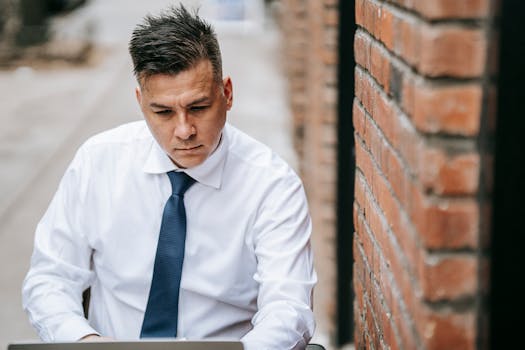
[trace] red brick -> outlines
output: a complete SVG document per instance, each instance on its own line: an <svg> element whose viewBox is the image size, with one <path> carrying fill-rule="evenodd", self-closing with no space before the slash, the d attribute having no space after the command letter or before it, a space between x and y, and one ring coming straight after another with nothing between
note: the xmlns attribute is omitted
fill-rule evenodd
<svg viewBox="0 0 525 350"><path fill-rule="evenodd" d="M374 108L372 112L375 120L388 141L394 145L397 145L399 141L398 138L398 125L396 124L395 115L393 108L393 105L389 99L385 97L385 95L378 92L377 89L374 89Z"/></svg>
<svg viewBox="0 0 525 350"><path fill-rule="evenodd" d="M400 153L404 160L409 166L407 170L413 174L417 167L419 159L419 149L424 145L424 141L419 136L410 121L401 114L397 112L393 114L397 128L397 137L399 142L393 145Z"/></svg>
<svg viewBox="0 0 525 350"><path fill-rule="evenodd" d="M393 319L398 330L400 334L401 349L410 349L410 350L419 348L416 341L417 336L414 332L408 320L403 316L402 311L398 302L397 301L393 304L394 308L392 312Z"/></svg>
<svg viewBox="0 0 525 350"><path fill-rule="evenodd" d="M393 334L392 325L390 318L390 313L383 309L380 315L380 322L379 324L382 328L381 335L382 333L383 340L382 344L388 344L388 348L390 348L390 344L395 343L395 338ZM381 345L381 349L387 349L382 346Z"/></svg>
<svg viewBox="0 0 525 350"><path fill-rule="evenodd" d="M369 262L369 264L373 264L373 260L375 255L376 255L375 248L373 242L372 242L370 233L365 229L364 229L361 234L360 238L361 238L363 252L364 252L365 256L364 260ZM368 270L367 269L367 274L365 277L365 287L369 287L366 282L370 279L368 278L372 273L372 271ZM363 220L365 219L362 216L358 219ZM363 224L366 225L365 221ZM369 288L366 289L369 290ZM363 228L365 227L364 225Z"/></svg>
<svg viewBox="0 0 525 350"><path fill-rule="evenodd" d="M398 350L397 344L398 340L396 334L398 331L394 323L392 316L392 292L391 287L389 282L380 281L379 285L382 298L384 302L384 307L381 314L381 322L382 332L384 343L391 350ZM386 273L382 273L379 277L384 281Z"/></svg>
<svg viewBox="0 0 525 350"><path fill-rule="evenodd" d="M429 133L444 133L457 134L467 136L474 136L479 132L481 112L482 92L481 85L475 84L448 86L429 86L424 84L415 88L414 109L412 118L417 129Z"/></svg>
<svg viewBox="0 0 525 350"><path fill-rule="evenodd" d="M480 166L480 161L479 154L475 153L471 153L452 155L447 155L442 149L436 148L421 148L422 152L419 165L420 180L425 190L441 195L464 195L475 194L478 190L479 186Z"/></svg>
<svg viewBox="0 0 525 350"><path fill-rule="evenodd" d="M420 60L420 56L422 53L420 48L421 46L421 24L410 19L403 19L399 22L400 28L398 31L402 37L395 38L400 41L399 42L401 46L399 54L412 66L417 66Z"/></svg>
<svg viewBox="0 0 525 350"><path fill-rule="evenodd" d="M489 0L435 0L431 1L427 0L415 0L415 9L425 17L429 19L441 19L464 18L482 18L488 16L490 4Z"/></svg>
<svg viewBox="0 0 525 350"><path fill-rule="evenodd" d="M376 348L375 343L376 342L378 338L377 329L375 324L375 320L373 314L371 303L370 299L365 299L367 303L366 310L365 319L366 325L369 335L369 340L372 345L373 343L373 348Z"/></svg>
<svg viewBox="0 0 525 350"><path fill-rule="evenodd" d="M385 54L378 45L371 45L370 50L370 71L372 75L376 80L383 88L387 93L389 90L390 68L390 63L388 59Z"/></svg>
<svg viewBox="0 0 525 350"><path fill-rule="evenodd" d="M395 196L401 203L405 202L406 195L405 180L406 174L402 163L397 154L393 150L389 149L385 152L387 152L388 161L387 172L387 177L389 181ZM396 227L396 224L392 223L392 227Z"/></svg>
<svg viewBox="0 0 525 350"><path fill-rule="evenodd" d="M365 0L355 0L355 16L356 24L360 26L364 26L365 24L365 16L364 12L365 6Z"/></svg>
<svg viewBox="0 0 525 350"><path fill-rule="evenodd" d="M429 249L449 249L478 248L479 207L474 199L431 199L425 197L415 185L412 190L412 197L413 201L410 216L414 223L421 237L423 245Z"/></svg>
<svg viewBox="0 0 525 350"><path fill-rule="evenodd" d="M354 99L352 115L353 121L354 131L364 139L365 135L366 125L365 112L359 104L357 100L355 99Z"/></svg>
<svg viewBox="0 0 525 350"><path fill-rule="evenodd" d="M355 293L355 299L357 308L356 309L356 314L358 315L362 312L363 308L363 298L362 298L364 294L363 289L363 281L359 277L362 273L364 271L361 256L358 250L354 249L355 254L354 257L354 266L353 264L354 272L353 277L354 277L353 281ZM354 242L355 244L355 239Z"/></svg>
<svg viewBox="0 0 525 350"><path fill-rule="evenodd" d="M456 313L450 311L436 312L427 310L422 316L417 324L420 330L425 348L429 350L440 350L444 349L451 350L472 350L476 349L476 317L474 312Z"/></svg>
<svg viewBox="0 0 525 350"><path fill-rule="evenodd" d="M393 300L392 301L393 295L392 288L389 275L390 270L385 259L381 259L381 273L378 277L378 282L384 298L385 303L387 307L390 311L390 317L389 315L390 322L392 317L391 312Z"/></svg>
<svg viewBox="0 0 525 350"><path fill-rule="evenodd" d="M392 222L396 222L396 226L391 227L393 232L406 260L409 265L410 273L415 274L419 265L421 264L422 249L421 244L418 239L406 216L402 215L398 212L399 217L392 220ZM402 210L400 207L398 210Z"/></svg>
<svg viewBox="0 0 525 350"><path fill-rule="evenodd" d="M394 27L393 13L387 7L383 6L381 9L381 15L379 21L380 40L384 43L385 46L391 50L393 49Z"/></svg>
<svg viewBox="0 0 525 350"><path fill-rule="evenodd" d="M361 233L363 232L359 231L354 237L353 243L354 261L354 280L359 288L363 288L365 281L365 275L369 272L365 270L361 249L362 251L362 246L360 242L359 243ZM360 294L356 294L356 298L359 297L358 301L360 305L360 309L362 309L361 300L362 293ZM360 219L356 222L360 222L361 218Z"/></svg>
<svg viewBox="0 0 525 350"><path fill-rule="evenodd" d="M459 27L440 25L431 26L425 25L420 28L421 32L421 39L419 51L421 55L417 68L421 74L433 77L443 76L469 78L481 76L484 72L487 52L487 44L484 32L480 29L472 29Z"/></svg>
<svg viewBox="0 0 525 350"><path fill-rule="evenodd" d="M364 332L362 318L359 314L355 313L354 314L355 325L354 332L354 340L355 348L360 350L365 349L364 344L365 340L364 339Z"/></svg>
<svg viewBox="0 0 525 350"><path fill-rule="evenodd" d="M365 26L368 32L378 39L379 38L378 33L378 29L375 24L380 22L378 21L380 8L378 4L371 0L365 0L364 8Z"/></svg>
<svg viewBox="0 0 525 350"><path fill-rule="evenodd" d="M411 116L414 114L415 104L415 97L416 91L415 84L415 79L411 75L405 74L402 79L401 104L400 106L404 111L407 115Z"/></svg>
<svg viewBox="0 0 525 350"><path fill-rule="evenodd" d="M361 101L365 109L368 113L373 114L375 97L377 95L377 91L375 90L373 80L365 73L363 73L362 86L362 92L361 90L362 96Z"/></svg>
<svg viewBox="0 0 525 350"><path fill-rule="evenodd" d="M369 69L370 63L369 65L370 51L370 42L363 32L358 31L354 38L354 58L356 63L365 69Z"/></svg>
<svg viewBox="0 0 525 350"><path fill-rule="evenodd" d="M432 302L458 299L464 297L474 297L478 286L477 274L478 268L478 261L476 256L454 256L444 257L426 256L423 267L420 272L419 280L420 280L424 298Z"/></svg>
<svg viewBox="0 0 525 350"><path fill-rule="evenodd" d="M388 141L392 143L397 143L398 133L398 127L395 122L394 113L392 105L388 98L385 97L386 95L380 93L376 87L376 82L365 72L358 69L355 76L356 82L356 95L361 101L366 111L371 115L382 131L386 136Z"/></svg>
<svg viewBox="0 0 525 350"><path fill-rule="evenodd" d="M399 333L399 329L396 323L396 319L400 319L401 316L398 311L396 314L395 310L399 310L399 306L395 306L399 304L399 299L393 297L392 292L393 287L392 286L389 279L383 277L387 274L383 273L381 277L385 280L383 284L383 291L384 295L390 295L385 300L390 311L390 314L388 315L388 319L390 331L390 340L386 343L390 346L391 350L395 350L402 349L398 335Z"/></svg>
<svg viewBox="0 0 525 350"><path fill-rule="evenodd" d="M363 99L363 85L364 75L361 70L356 67L354 70L355 73L354 82L355 97L362 103Z"/></svg>

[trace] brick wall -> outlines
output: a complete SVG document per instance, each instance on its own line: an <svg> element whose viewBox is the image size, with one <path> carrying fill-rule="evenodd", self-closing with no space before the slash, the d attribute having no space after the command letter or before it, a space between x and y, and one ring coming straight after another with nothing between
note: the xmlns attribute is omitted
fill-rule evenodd
<svg viewBox="0 0 525 350"><path fill-rule="evenodd" d="M336 280L335 271L335 190L336 172L337 64L337 31L338 21L337 0L281 0L280 22L285 38L285 60L289 77L290 99L294 121L295 137L295 146L300 156L300 172L305 184L313 221L313 246L319 282L314 293L314 310L317 321L316 339L328 346L329 339L334 333Z"/></svg>
<svg viewBox="0 0 525 350"><path fill-rule="evenodd" d="M356 349L472 349L487 348L486 327L485 288L488 264L485 235L491 222L486 201L490 194L491 157L485 148L491 138L495 90L492 84L491 55L494 35L491 23L492 5L490 0L356 0L356 21L359 27L354 38L355 60L355 96L353 114L356 142L356 166L354 216L356 231L354 239L355 337Z"/></svg>

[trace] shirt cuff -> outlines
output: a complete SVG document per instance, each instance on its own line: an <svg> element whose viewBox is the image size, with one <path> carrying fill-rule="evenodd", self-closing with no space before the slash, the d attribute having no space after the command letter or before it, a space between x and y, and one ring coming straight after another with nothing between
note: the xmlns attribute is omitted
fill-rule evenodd
<svg viewBox="0 0 525 350"><path fill-rule="evenodd" d="M62 342L76 341L87 335L94 334L101 335L91 327L86 319L82 317L75 317L64 321L62 325L58 327L55 333L54 340L56 342Z"/></svg>

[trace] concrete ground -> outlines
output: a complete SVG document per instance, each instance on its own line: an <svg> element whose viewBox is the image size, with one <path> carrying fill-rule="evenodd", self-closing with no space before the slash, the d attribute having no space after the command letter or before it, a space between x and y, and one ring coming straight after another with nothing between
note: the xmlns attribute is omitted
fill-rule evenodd
<svg viewBox="0 0 525 350"><path fill-rule="evenodd" d="M0 71L0 94L2 102L0 137L0 263L0 299L3 310L0 314L0 349L5 349L7 342L36 339L36 335L21 308L20 288L29 264L35 227L47 206L66 167L78 146L88 137L95 133L116 125L141 118L134 96L135 83L127 50L127 44L132 28L146 12L154 13L175 1L161 0L90 0L86 6L61 19L61 24L69 34L68 28L81 28L88 23L95 46L93 57L87 64L76 66L60 64L28 65ZM297 160L292 147L290 114L280 56L279 35L274 25L265 14L262 0L252 0L244 21L216 21L216 26L223 51L224 73L232 76L234 84L234 106L229 117L232 123L273 148L296 168ZM224 16L211 6L212 0L187 0L186 5L202 4L202 13L212 19ZM319 325L315 338L326 345L326 338L322 333L323 325Z"/></svg>

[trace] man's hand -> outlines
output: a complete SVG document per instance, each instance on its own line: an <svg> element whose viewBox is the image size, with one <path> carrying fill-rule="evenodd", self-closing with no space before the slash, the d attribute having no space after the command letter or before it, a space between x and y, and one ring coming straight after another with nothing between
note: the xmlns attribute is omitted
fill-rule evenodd
<svg viewBox="0 0 525 350"><path fill-rule="evenodd" d="M107 337L100 336L96 334L89 334L79 339L80 342L97 342L114 341L114 339Z"/></svg>

